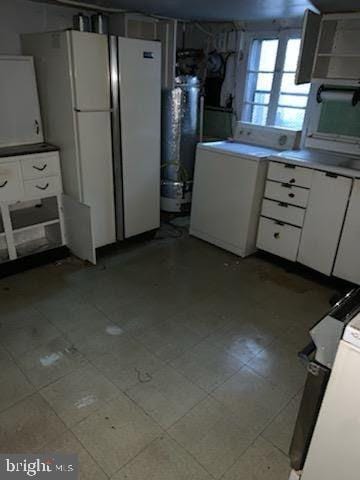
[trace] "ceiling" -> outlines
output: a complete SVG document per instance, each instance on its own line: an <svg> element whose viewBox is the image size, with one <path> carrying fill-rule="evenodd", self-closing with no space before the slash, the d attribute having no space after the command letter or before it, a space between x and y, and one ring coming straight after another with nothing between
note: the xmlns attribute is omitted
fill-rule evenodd
<svg viewBox="0 0 360 480"><path fill-rule="evenodd" d="M240 20L244 21L255 20L261 20L300 17L306 8L317 8L321 11L327 12L334 11L343 11L360 10L359 4L359 0L81 0L85 3L100 7L126 9L176 18L184 19L203 20L233 21ZM58 0L59 3L68 1L75 4L75 0Z"/></svg>

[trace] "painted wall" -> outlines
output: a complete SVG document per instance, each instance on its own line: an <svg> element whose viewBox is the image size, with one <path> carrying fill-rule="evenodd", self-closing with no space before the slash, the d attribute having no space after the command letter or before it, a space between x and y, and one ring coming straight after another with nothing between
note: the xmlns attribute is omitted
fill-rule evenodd
<svg viewBox="0 0 360 480"><path fill-rule="evenodd" d="M0 0L0 54L21 54L20 43L20 34L56 30L68 28L72 26L72 18L74 14L79 13L79 10L66 7L61 7L33 2L29 0Z"/></svg>

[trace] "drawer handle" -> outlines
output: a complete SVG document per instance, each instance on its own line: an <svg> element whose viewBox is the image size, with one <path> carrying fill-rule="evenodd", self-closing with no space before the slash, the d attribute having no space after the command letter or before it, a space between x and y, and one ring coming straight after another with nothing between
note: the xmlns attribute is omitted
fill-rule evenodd
<svg viewBox="0 0 360 480"><path fill-rule="evenodd" d="M1 188L5 187L8 183L8 181L6 180L0 185L0 189Z"/></svg>
<svg viewBox="0 0 360 480"><path fill-rule="evenodd" d="M295 196L295 194L294 193L290 193L287 195L291 198L294 198Z"/></svg>
<svg viewBox="0 0 360 480"><path fill-rule="evenodd" d="M288 208L288 204L283 202L279 202L278 205L281 207Z"/></svg>
<svg viewBox="0 0 360 480"><path fill-rule="evenodd" d="M41 190L45 190L49 187L49 183L46 183L46 185L42 187L43 186L36 185L36 188Z"/></svg>
<svg viewBox="0 0 360 480"><path fill-rule="evenodd" d="M284 164L284 167L290 169L295 169L295 165L289 164Z"/></svg>
<svg viewBox="0 0 360 480"><path fill-rule="evenodd" d="M289 183L292 184L294 184L296 182L295 178L291 178L293 179L290 179Z"/></svg>
<svg viewBox="0 0 360 480"><path fill-rule="evenodd" d="M274 238L276 239L280 238L280 234L281 233L277 232L275 233L274 234Z"/></svg>
<svg viewBox="0 0 360 480"><path fill-rule="evenodd" d="M46 169L47 165L48 164L45 164L41 167L40 167L33 165L33 168L38 171L44 171Z"/></svg>
<svg viewBox="0 0 360 480"><path fill-rule="evenodd" d="M330 172L326 172L326 174L325 174L327 177L336 178L334 179L338 178L338 175L334 173Z"/></svg>
<svg viewBox="0 0 360 480"><path fill-rule="evenodd" d="M281 183L281 187L291 189L292 188L291 185L285 183Z"/></svg>

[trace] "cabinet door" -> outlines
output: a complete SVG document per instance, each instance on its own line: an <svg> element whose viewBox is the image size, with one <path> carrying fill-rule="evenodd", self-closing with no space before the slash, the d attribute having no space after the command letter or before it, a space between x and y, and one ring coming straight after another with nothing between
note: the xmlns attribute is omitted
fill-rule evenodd
<svg viewBox="0 0 360 480"><path fill-rule="evenodd" d="M109 110L110 106L110 79L109 75L108 42L107 36L93 33L85 32L71 31L71 37L73 77L75 93L75 105L77 110L84 111L96 111Z"/></svg>
<svg viewBox="0 0 360 480"><path fill-rule="evenodd" d="M66 244L72 253L80 259L89 261L91 263L96 264L96 255L94 241L90 207L77 201L73 198L67 195L62 195L62 201L63 217L64 219Z"/></svg>
<svg viewBox="0 0 360 480"><path fill-rule="evenodd" d="M301 238L298 257L298 261L327 275L331 274L349 197L352 181L350 178L343 177L328 173L318 171L314 172L312 185Z"/></svg>
<svg viewBox="0 0 360 480"><path fill-rule="evenodd" d="M31 57L0 57L0 147L24 144L38 143L43 141L40 113L33 61Z"/></svg>
<svg viewBox="0 0 360 480"><path fill-rule="evenodd" d="M359 246L360 232L360 180L355 180L346 217L336 260L333 274L338 277L348 280L357 284L360 284L360 250Z"/></svg>
<svg viewBox="0 0 360 480"><path fill-rule="evenodd" d="M308 83L311 81L313 65L316 51L317 43L321 20L321 16L315 13L310 10L306 10L303 24L301 44L295 83L300 84Z"/></svg>

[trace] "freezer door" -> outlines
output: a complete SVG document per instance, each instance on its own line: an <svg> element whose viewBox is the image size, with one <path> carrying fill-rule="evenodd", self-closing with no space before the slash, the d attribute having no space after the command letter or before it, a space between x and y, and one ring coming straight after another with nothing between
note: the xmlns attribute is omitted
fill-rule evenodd
<svg viewBox="0 0 360 480"><path fill-rule="evenodd" d="M115 242L115 223L114 200L111 136L110 112L82 112L76 114L78 136L79 152L82 187L82 202L91 207L91 214L94 236L94 242L96 248Z"/></svg>
<svg viewBox="0 0 360 480"><path fill-rule="evenodd" d="M108 41L107 36L88 32L71 31L69 34L71 39L72 62L74 89L74 95L75 109L83 111L98 111L110 109L110 84L108 50Z"/></svg>
<svg viewBox="0 0 360 480"><path fill-rule="evenodd" d="M124 212L124 230L126 238L160 227L160 138L161 92L161 47L160 43L127 38L118 38L119 56L120 90L121 130L123 180Z"/></svg>

